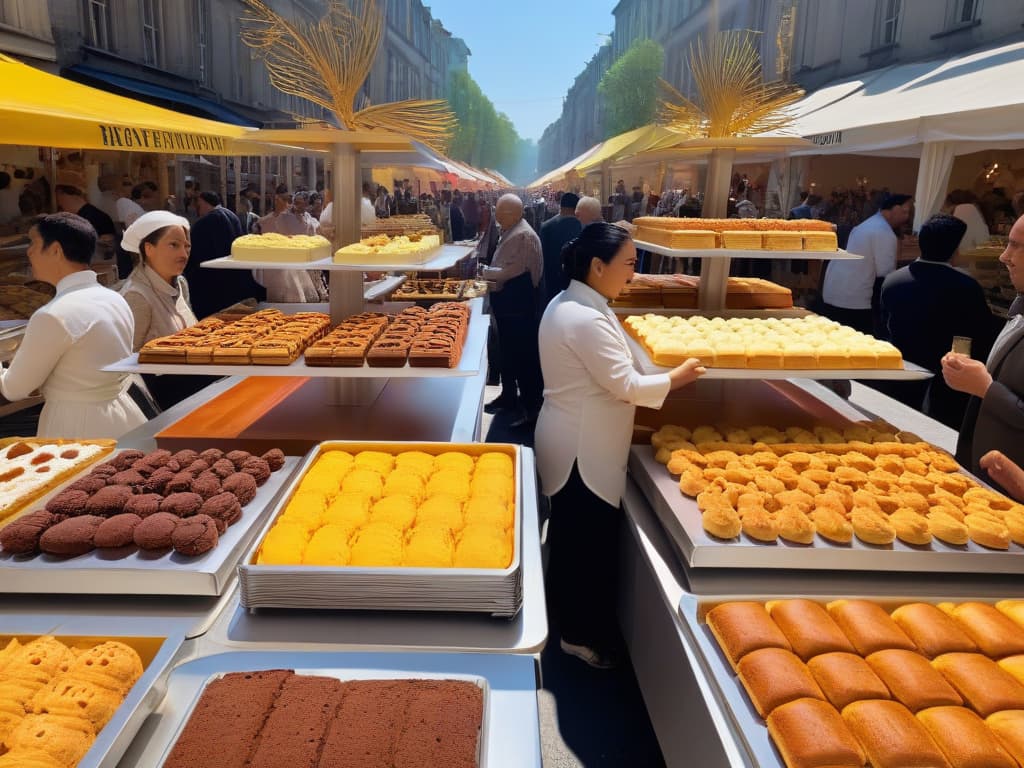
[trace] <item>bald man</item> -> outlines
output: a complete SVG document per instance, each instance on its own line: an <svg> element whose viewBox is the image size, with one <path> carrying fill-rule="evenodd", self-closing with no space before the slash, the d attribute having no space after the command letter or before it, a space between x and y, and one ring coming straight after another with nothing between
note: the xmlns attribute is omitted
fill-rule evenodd
<svg viewBox="0 0 1024 768"><path fill-rule="evenodd" d="M600 201L596 198L587 196L581 198L576 206L576 217L580 222L583 227L596 221L602 221L602 207Z"/></svg>
<svg viewBox="0 0 1024 768"><path fill-rule="evenodd" d="M488 412L519 409L510 426L517 426L534 422L542 404L543 388L539 359L537 329L538 288L543 272L542 248L539 237L523 218L523 203L516 195L507 194L498 199L495 211L495 218L501 230L501 235L490 266L484 266L482 272L484 279L495 283L490 295L490 305L497 326L502 392L497 398L486 406Z"/></svg>

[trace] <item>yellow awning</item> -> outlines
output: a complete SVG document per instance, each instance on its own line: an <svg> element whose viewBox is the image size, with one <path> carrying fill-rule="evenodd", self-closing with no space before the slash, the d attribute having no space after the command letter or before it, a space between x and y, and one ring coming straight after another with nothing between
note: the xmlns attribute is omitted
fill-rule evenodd
<svg viewBox="0 0 1024 768"><path fill-rule="evenodd" d="M574 167L575 171L582 176L590 172L599 170L604 161L613 162L624 156L637 154L669 140L669 136L677 142L680 137L665 128L652 124L628 131L608 139L600 145L596 151Z"/></svg>

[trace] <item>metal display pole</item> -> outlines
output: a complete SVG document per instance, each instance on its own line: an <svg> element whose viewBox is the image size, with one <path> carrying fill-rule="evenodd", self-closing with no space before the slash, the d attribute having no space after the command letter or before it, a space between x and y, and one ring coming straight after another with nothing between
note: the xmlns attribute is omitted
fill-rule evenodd
<svg viewBox="0 0 1024 768"><path fill-rule="evenodd" d="M707 180L702 210L702 218L725 218L733 164L736 152L736 148L716 148L711 150L707 167ZM699 309L707 311L718 311L724 309L726 305L727 283L731 258L703 258L701 265L701 289L698 295Z"/></svg>

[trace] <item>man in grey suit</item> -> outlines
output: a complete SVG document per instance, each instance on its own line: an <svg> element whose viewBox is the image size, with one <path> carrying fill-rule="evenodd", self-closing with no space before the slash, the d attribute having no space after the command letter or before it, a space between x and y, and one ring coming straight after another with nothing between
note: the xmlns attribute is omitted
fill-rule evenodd
<svg viewBox="0 0 1024 768"><path fill-rule="evenodd" d="M996 340L985 364L958 353L947 353L942 360L942 374L950 388L971 394L957 446L957 460L986 480L992 480L981 463L981 457L990 451L999 451L1018 466L1024 463L1024 313L1024 234L1024 217L1020 217L1010 230L1009 243L999 259L1008 269L1011 281L1018 294L1010 308L1008 322Z"/></svg>

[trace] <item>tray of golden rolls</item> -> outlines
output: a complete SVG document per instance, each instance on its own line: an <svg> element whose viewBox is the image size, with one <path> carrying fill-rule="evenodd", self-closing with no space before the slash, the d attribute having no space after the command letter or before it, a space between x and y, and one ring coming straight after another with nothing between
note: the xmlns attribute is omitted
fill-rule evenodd
<svg viewBox="0 0 1024 768"><path fill-rule="evenodd" d="M633 445L628 468L688 565L695 567L982 573L1020 573L1024 567L1024 506L986 487L961 469L953 457L924 442L900 442L897 435L854 425L847 433L828 427L778 429L761 425L730 429L704 425L691 429L669 424L651 435L652 446Z"/></svg>
<svg viewBox="0 0 1024 768"><path fill-rule="evenodd" d="M458 611L481 612L513 617L521 605L521 505L518 445L481 444L325 442L312 449L240 569L241 603L246 607Z"/></svg>
<svg viewBox="0 0 1024 768"><path fill-rule="evenodd" d="M697 309L701 277L682 274L642 274L638 273L611 303L612 307L631 307L683 309ZM728 277L725 307L729 310L766 309L793 309L792 290L783 286L761 278ZM807 314L802 310L796 314Z"/></svg>
<svg viewBox="0 0 1024 768"><path fill-rule="evenodd" d="M761 768L805 768L809 766L892 768L929 767L1015 768L1024 763L1024 600L946 602L927 600L841 596L828 599L781 598L764 602L744 599L706 601L684 594L679 609L686 635L699 653L700 671L717 694L706 703L723 712L749 765Z"/></svg>
<svg viewBox="0 0 1024 768"><path fill-rule="evenodd" d="M705 378L720 379L778 378L919 380L931 377L931 372L905 360L895 346L821 316L811 314L795 317L711 317L647 313L620 317L637 370L645 374L664 373L690 358L697 358L708 368Z"/></svg>
<svg viewBox="0 0 1024 768"><path fill-rule="evenodd" d="M661 217L641 217L632 221L636 228L633 238L637 248L671 256L676 256L812 259L860 259L861 256L838 249L837 237L832 223L815 220L741 219L700 219Z"/></svg>
<svg viewBox="0 0 1024 768"><path fill-rule="evenodd" d="M144 722L159 700L159 687L164 683L183 641L183 637L123 636L118 633L90 635L50 635L0 634L0 740L0 766L62 768L114 768Z"/></svg>

